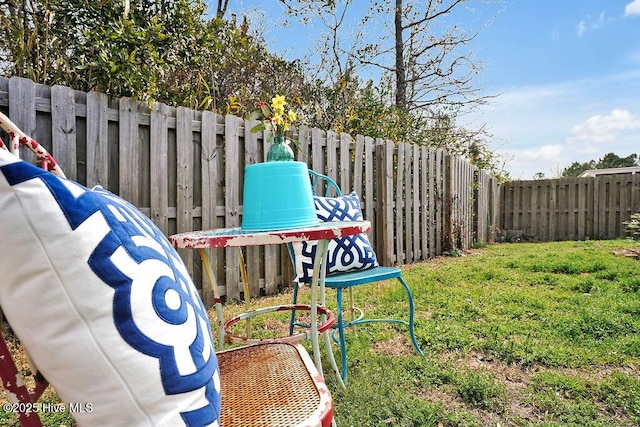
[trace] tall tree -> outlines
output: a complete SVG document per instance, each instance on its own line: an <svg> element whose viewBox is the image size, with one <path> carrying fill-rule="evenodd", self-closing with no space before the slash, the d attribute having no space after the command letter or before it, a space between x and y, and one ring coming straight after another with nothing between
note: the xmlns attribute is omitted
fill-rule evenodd
<svg viewBox="0 0 640 427"><path fill-rule="evenodd" d="M450 115L462 107L481 105L489 98L481 93L481 88L475 83L482 70L481 62L475 58L468 47L480 30L465 30L456 24L454 13L464 13L463 6L471 0L376 0L371 2L369 12L363 19L363 24L372 23L379 23L386 31L354 54L361 63L391 73L395 76L395 106L406 111L417 110L427 111L448 109ZM393 25L378 20L391 16Z"/></svg>
<svg viewBox="0 0 640 427"><path fill-rule="evenodd" d="M327 29L320 48L323 69L327 74L334 101L327 104L332 106L333 118L345 118L334 126L338 130L412 143L425 144L445 148L456 154L466 156L479 167L502 173L501 159L490 150L486 140L491 137L484 126L474 129L465 129L457 125L456 120L460 111L485 103L489 97L481 95L475 79L483 69L468 47L479 31L464 31L454 24L455 14L466 12L464 4L472 0L373 0L355 30L346 28L344 22L348 8L357 5L353 0L280 0L287 6L289 13L305 21L316 18L322 21ZM373 84L359 85L358 75L376 75L381 77ZM338 111L337 105L344 105L343 111Z"/></svg>

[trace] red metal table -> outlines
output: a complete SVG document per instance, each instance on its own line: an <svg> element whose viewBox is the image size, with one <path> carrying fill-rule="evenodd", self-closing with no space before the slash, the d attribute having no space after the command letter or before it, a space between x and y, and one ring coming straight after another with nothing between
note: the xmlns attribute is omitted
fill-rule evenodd
<svg viewBox="0 0 640 427"><path fill-rule="evenodd" d="M219 349L224 351L225 339L225 325L220 297L217 288L217 284L206 249L211 248L222 248L270 245L309 241L318 241L318 253L322 255L315 258L312 278L310 303L308 307L310 314L310 327L308 333L312 343L314 362L318 370L322 374L322 370L319 346L319 333L323 334L332 367L341 386L345 387L338 370L331 348L331 340L328 331L326 317L329 313L325 306L325 291L324 282L326 257L329 241L335 238L367 232L371 226L369 221L345 222L340 221L323 223L313 226L284 230L270 231L248 231L237 228L218 229L187 232L169 236L170 242L177 248L198 249L203 263L206 274L213 291L217 317L219 340ZM251 316L281 309L297 309L301 307L280 306L266 308L243 314L238 318L247 318ZM320 312L322 323L318 326L318 312Z"/></svg>

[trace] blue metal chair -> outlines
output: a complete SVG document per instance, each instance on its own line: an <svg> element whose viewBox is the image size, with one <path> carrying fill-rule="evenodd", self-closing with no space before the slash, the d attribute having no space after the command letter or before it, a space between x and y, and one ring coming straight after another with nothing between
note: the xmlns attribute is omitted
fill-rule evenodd
<svg viewBox="0 0 640 427"><path fill-rule="evenodd" d="M398 268L392 267L379 266L368 269L327 275L325 281L325 288L336 289L337 321L334 327L333 340L340 345L341 359L341 375L346 384L347 376L347 354L345 336L345 328L360 324L378 322L399 323L408 327L412 344L420 356L424 355L416 340L414 328L414 302L412 292L402 276L402 271ZM406 291L409 307L408 320L384 318L365 319L363 310L354 306L353 288L358 286L396 278ZM326 197L338 197L343 194L337 184L329 177L310 170L311 183L314 195L320 194ZM345 289L349 291L351 315L351 320L345 320L343 313L343 293ZM290 334L292 334L295 326L307 326L296 321L296 312L292 311L290 321ZM297 303L299 285L296 280L294 284L293 303ZM295 271L296 267L294 248L289 244L289 251ZM337 330L338 338L334 337ZM353 314L357 313L357 317Z"/></svg>

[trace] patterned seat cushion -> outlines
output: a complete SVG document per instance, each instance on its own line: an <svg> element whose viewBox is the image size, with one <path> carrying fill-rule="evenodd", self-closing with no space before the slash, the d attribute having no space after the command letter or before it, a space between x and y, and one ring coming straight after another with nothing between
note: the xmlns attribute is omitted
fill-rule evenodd
<svg viewBox="0 0 640 427"><path fill-rule="evenodd" d="M186 268L175 250L158 228L132 205L104 189L90 189L35 167L0 149L0 303L8 321L41 372L66 403L90 404L90 410L72 414L80 425L121 426L189 426L218 425L220 410L220 379L210 326L206 311Z"/></svg>
<svg viewBox="0 0 640 427"><path fill-rule="evenodd" d="M334 239L329 244L327 259L327 275L356 270L361 270L378 266L376 255L366 234L362 233L357 235ZM353 192L347 195L333 198L315 196L314 201L318 218L323 222L340 221L363 221L359 198L357 193ZM302 242L294 245L294 253L296 273L296 280L300 283L310 283L312 278L313 266L317 246L317 242Z"/></svg>

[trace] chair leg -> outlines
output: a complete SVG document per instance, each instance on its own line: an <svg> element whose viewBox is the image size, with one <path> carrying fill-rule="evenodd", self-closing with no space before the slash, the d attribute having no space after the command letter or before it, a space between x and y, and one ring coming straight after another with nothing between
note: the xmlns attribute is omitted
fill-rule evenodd
<svg viewBox="0 0 640 427"><path fill-rule="evenodd" d="M401 276L397 278L403 286L407 294L408 299L409 303L409 323L408 325L412 343L414 347L420 356L424 355L418 344L415 336L414 323L414 303L413 296L409 287Z"/></svg>
<svg viewBox="0 0 640 427"><path fill-rule="evenodd" d="M291 310L290 321L289 331L289 335L293 335L294 329L296 312L295 310ZM297 303L298 291L298 285L297 281L294 281L292 304L296 304Z"/></svg>
<svg viewBox="0 0 640 427"><path fill-rule="evenodd" d="M341 374L342 378L345 383L347 382L347 355L345 335L344 327L343 314L343 295L342 288L336 288L337 314L337 324L339 335L339 340L341 356Z"/></svg>
<svg viewBox="0 0 640 427"><path fill-rule="evenodd" d="M354 296L354 292L353 287L349 287L349 298L350 310L351 318L350 320L352 329L355 333L356 327L356 320Z"/></svg>
<svg viewBox="0 0 640 427"><path fill-rule="evenodd" d="M415 309L413 296L409 287L401 276L397 278L404 288L407 295L409 306L409 322L397 319L367 319L347 322L347 324L351 324L375 322L385 322L402 323L408 327L412 344L416 351L421 356L425 356L419 345L415 336L414 321L414 317ZM343 310L343 288L336 288L337 315L337 323L335 327L338 329L339 338L338 342L340 346L341 358L341 375L344 382L347 383L347 355L345 333L345 326ZM351 310L354 310L353 300L351 300ZM351 298L353 297L352 288L349 288ZM296 291L294 286L294 296Z"/></svg>

